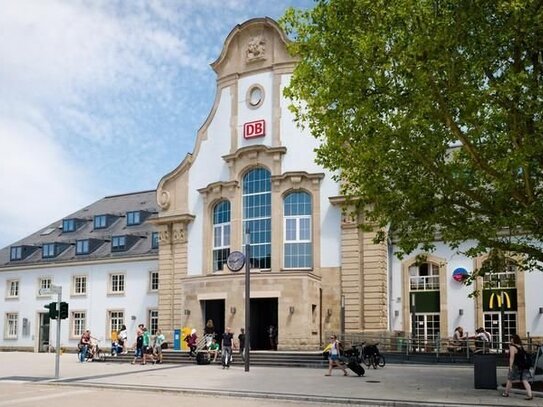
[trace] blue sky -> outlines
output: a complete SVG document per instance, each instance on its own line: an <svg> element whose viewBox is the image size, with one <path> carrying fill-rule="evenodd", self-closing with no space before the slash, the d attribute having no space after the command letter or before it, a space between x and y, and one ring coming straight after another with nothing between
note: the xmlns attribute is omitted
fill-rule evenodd
<svg viewBox="0 0 543 407"><path fill-rule="evenodd" d="M219 55L226 37L235 25L251 18L267 16L278 19L289 6L305 8L314 6L311 0L0 0L0 247L5 247L57 220L107 195L155 189L161 177L176 167L187 153L193 150L196 132L208 115L215 94L215 75L209 66Z"/></svg>

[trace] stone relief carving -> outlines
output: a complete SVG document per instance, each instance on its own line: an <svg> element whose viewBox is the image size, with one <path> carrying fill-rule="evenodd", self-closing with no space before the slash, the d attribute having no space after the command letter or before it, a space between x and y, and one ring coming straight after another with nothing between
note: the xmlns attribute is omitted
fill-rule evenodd
<svg viewBox="0 0 543 407"><path fill-rule="evenodd" d="M265 48L266 43L265 39L261 35L257 36L251 37L247 45L247 49L246 54L247 62L258 60L265 58L266 46Z"/></svg>
<svg viewBox="0 0 543 407"><path fill-rule="evenodd" d="M173 235L173 241L176 242L184 242L185 240L185 230L183 226L174 226Z"/></svg>
<svg viewBox="0 0 543 407"><path fill-rule="evenodd" d="M159 242L162 243L167 243L171 240L170 239L169 231L166 229L159 232Z"/></svg>
<svg viewBox="0 0 543 407"><path fill-rule="evenodd" d="M165 210L169 207L170 203L170 194L168 191L164 190L163 190L159 192L158 200L157 201L158 205L164 210Z"/></svg>

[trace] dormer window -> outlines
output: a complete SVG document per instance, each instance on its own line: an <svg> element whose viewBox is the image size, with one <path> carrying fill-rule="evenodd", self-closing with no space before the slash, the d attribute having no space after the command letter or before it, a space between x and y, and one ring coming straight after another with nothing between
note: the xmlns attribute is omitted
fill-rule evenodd
<svg viewBox="0 0 543 407"><path fill-rule="evenodd" d="M71 218L69 219L64 219L62 223L62 229L63 233L69 233L75 231L87 221L83 219Z"/></svg>
<svg viewBox="0 0 543 407"><path fill-rule="evenodd" d="M102 229L107 228L107 215L98 215L94 216L94 229Z"/></svg>
<svg viewBox="0 0 543 407"><path fill-rule="evenodd" d="M50 243L48 244L44 244L42 248L42 257L45 258L50 258L55 257L55 245L54 243Z"/></svg>
<svg viewBox="0 0 543 407"><path fill-rule="evenodd" d="M42 245L42 258L52 258L57 256L66 249L69 245L64 243L46 243Z"/></svg>
<svg viewBox="0 0 543 407"><path fill-rule="evenodd" d="M112 237L111 246L111 250L114 252L122 251L126 250L126 236L114 236Z"/></svg>
<svg viewBox="0 0 543 407"><path fill-rule="evenodd" d="M76 243L76 255L80 255L89 254L89 240L87 239L83 240L77 240Z"/></svg>
<svg viewBox="0 0 543 407"><path fill-rule="evenodd" d="M28 257L33 253L39 248L39 246L23 245L19 246L12 246L10 249L10 261L19 261L24 259Z"/></svg>
<svg viewBox="0 0 543 407"><path fill-rule="evenodd" d="M76 224L75 219L67 219L63 220L63 232L71 232L75 231L76 227Z"/></svg>
<svg viewBox="0 0 543 407"><path fill-rule="evenodd" d="M127 212L126 217L127 215L127 226L138 225L141 223L141 215L140 211L130 211L132 212Z"/></svg>
<svg viewBox="0 0 543 407"><path fill-rule="evenodd" d="M21 260L22 258L22 246L13 246L15 247L11 247L10 254L10 260L12 261Z"/></svg>
<svg viewBox="0 0 543 407"><path fill-rule="evenodd" d="M153 249L157 249L159 246L159 236L158 232L152 232L151 247Z"/></svg>

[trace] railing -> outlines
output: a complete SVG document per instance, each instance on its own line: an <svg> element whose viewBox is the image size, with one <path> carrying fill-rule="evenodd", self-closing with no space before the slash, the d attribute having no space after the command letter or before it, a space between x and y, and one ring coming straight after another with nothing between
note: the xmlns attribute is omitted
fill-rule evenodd
<svg viewBox="0 0 543 407"><path fill-rule="evenodd" d="M347 333L340 339L346 348L360 343L373 344L378 343L381 352L403 354L408 357L417 354L434 354L437 358L444 357L454 357L459 360L463 359L468 360L475 354L503 354L508 353L509 346L509 342L485 342L472 338L459 341L453 341L452 338L444 338L438 337L429 339L414 337L391 336L356 333ZM524 348L530 353L535 354L541 345L533 341L531 337L527 337L522 339Z"/></svg>

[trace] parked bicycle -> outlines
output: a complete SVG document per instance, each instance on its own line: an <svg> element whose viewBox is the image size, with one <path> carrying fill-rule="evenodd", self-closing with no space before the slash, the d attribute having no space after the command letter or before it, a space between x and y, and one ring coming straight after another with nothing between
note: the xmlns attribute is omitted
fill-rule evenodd
<svg viewBox="0 0 543 407"><path fill-rule="evenodd" d="M364 345L362 348L362 360L365 365L369 367L372 366L375 370L378 367L384 367L386 363L385 358L380 352L378 348L379 343L368 345Z"/></svg>

